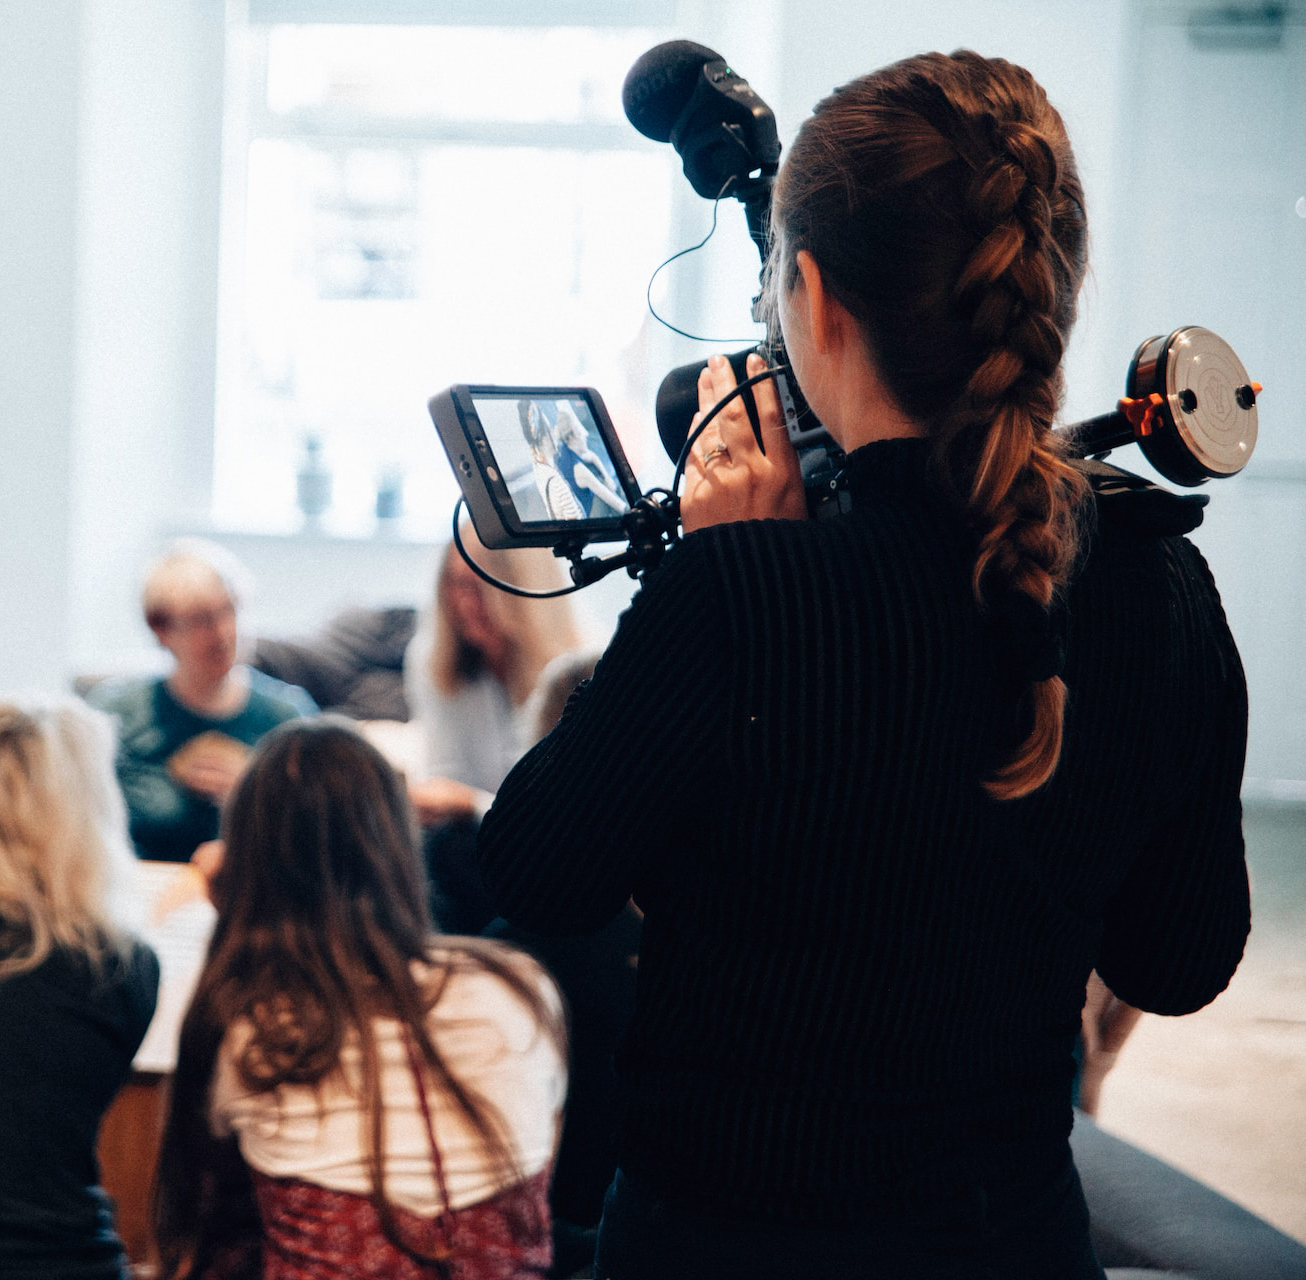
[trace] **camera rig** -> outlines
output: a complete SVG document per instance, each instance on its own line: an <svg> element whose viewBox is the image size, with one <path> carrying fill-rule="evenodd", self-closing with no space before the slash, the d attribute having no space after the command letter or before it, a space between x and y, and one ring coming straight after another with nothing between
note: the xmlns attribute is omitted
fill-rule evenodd
<svg viewBox="0 0 1306 1280"><path fill-rule="evenodd" d="M1252 381L1230 345L1208 329L1189 325L1142 341L1128 366L1125 394L1111 412L1058 429L1107 510L1129 525L1163 533L1184 533L1200 524L1206 495L1175 495L1103 460L1112 450L1134 442L1159 475L1188 488L1239 473L1249 461L1257 439L1259 384ZM519 538L487 515L482 485L480 509L472 499L475 477L466 453L456 456L456 430L431 409L485 545L550 544L557 556L569 560L574 591L624 567L635 578L656 565L679 533L678 484L694 440L733 396L742 395L760 445L760 427L749 387L764 378L774 379L789 438L799 455L809 509L817 517L843 509L842 453L811 411L787 363L782 336L761 309L761 292L753 299L753 319L769 328L761 344L728 355L738 386L689 431L698 407L697 383L703 360L677 367L662 378L654 411L664 448L677 463L672 487L633 497L618 526L627 549L607 557L584 557L591 542L613 540L609 529L596 534L582 520L550 537ZM773 112L715 50L680 39L656 46L636 60L623 85L623 105L630 123L646 137L673 145L694 192L715 202L728 195L743 204L750 235L765 265L770 246L771 193L781 151ZM745 359L755 350L765 358L768 370L751 378L745 375ZM496 586L505 587L473 564L463 548L454 511L454 540L474 571ZM473 457L486 446L460 422ZM481 525L487 519L500 538L496 543Z"/></svg>

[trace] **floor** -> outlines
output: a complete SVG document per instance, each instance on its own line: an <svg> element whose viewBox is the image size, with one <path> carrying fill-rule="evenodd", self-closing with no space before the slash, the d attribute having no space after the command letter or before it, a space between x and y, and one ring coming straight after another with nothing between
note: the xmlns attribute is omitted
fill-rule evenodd
<svg viewBox="0 0 1306 1280"><path fill-rule="evenodd" d="M1306 806L1258 804L1246 806L1245 827L1252 891L1253 929L1244 959L1228 990L1207 1009L1180 1019L1144 1018L1122 1051L1116 1068L1104 1083L1098 1121L1103 1128L1172 1163L1265 1218L1284 1232L1306 1243Z"/></svg>

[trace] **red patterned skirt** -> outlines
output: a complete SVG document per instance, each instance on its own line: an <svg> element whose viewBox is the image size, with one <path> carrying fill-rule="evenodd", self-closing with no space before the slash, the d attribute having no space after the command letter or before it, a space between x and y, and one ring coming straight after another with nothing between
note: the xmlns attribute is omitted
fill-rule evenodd
<svg viewBox="0 0 1306 1280"><path fill-rule="evenodd" d="M402 1238L431 1253L450 1254L443 1267L421 1262L397 1247L385 1235L376 1209L366 1197L330 1190L300 1180L272 1178L250 1170L263 1228L262 1280L340 1280L382 1276L387 1280L543 1280L551 1263L550 1217L547 1199L550 1171L546 1170L491 1199L429 1219L396 1207L395 1214Z"/></svg>

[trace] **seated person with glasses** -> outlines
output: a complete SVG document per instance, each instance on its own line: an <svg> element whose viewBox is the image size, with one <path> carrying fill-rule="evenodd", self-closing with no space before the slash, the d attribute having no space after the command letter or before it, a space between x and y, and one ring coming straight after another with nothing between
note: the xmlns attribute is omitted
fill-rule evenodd
<svg viewBox="0 0 1306 1280"><path fill-rule="evenodd" d="M241 664L240 587L244 570L222 548L193 539L180 541L147 571L143 592L144 618L161 646L171 654L174 668L167 677L103 682L91 691L87 700L118 719L120 740L116 771L129 808L131 836L140 857L157 861L186 862L199 845L218 836L219 808L241 774L250 750L265 734L284 721L317 711L307 693Z"/></svg>

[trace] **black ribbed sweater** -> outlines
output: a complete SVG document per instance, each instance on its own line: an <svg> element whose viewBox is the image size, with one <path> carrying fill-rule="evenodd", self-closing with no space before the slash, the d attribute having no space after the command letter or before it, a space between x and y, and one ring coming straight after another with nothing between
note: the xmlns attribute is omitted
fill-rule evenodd
<svg viewBox="0 0 1306 1280"><path fill-rule="evenodd" d="M645 912L635 1021L620 1060L626 1105L621 1166L664 1198L728 1217L841 1225L909 1215L925 1222L961 1202L1020 1204L1066 1158L1071 1054L1090 968L1124 1000L1160 1014L1193 1011L1222 991L1239 961L1250 921L1238 796L1247 723L1244 678L1207 566L1184 538L1139 538L1105 525L1095 532L1065 608L1070 700L1062 762L1051 784L1019 803L992 802L979 785L1011 742L1013 692L970 587L975 541L927 485L923 443L889 440L850 455L852 512L827 521L730 523L687 536L637 594L589 685L573 698L557 730L529 753L506 780L480 834L481 871L504 916L535 931L591 931L616 914L631 893Z"/></svg>

